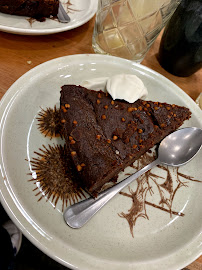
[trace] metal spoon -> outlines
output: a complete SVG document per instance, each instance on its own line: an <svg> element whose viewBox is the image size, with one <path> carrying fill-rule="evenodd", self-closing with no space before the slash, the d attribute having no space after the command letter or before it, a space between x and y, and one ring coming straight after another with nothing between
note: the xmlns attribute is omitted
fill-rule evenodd
<svg viewBox="0 0 202 270"><path fill-rule="evenodd" d="M70 227L75 228L81 228L85 224L111 199L124 188L140 176L155 166L159 164L174 166L180 166L185 164L191 160L197 153L200 149L202 144L202 129L192 127L178 130L165 137L160 144L158 151L158 158L154 161L140 170L135 173L111 188L106 190L98 195L97 199L90 198L82 201L71 206L66 209L63 216L66 222Z"/></svg>
<svg viewBox="0 0 202 270"><path fill-rule="evenodd" d="M61 2L59 2L59 7L57 16L59 21L62 23L66 23L70 22L70 18L68 14L66 12Z"/></svg>

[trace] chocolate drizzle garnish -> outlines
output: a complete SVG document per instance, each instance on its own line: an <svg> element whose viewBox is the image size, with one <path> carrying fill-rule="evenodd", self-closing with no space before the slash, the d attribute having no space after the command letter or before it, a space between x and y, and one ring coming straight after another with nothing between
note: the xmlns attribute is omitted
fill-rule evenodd
<svg viewBox="0 0 202 270"><path fill-rule="evenodd" d="M76 11L80 11L72 8L70 7L73 6L73 5L70 0L68 0L67 3L63 3L64 6L66 6L67 12L68 13L75 12Z"/></svg>
<svg viewBox="0 0 202 270"><path fill-rule="evenodd" d="M56 108L56 106L53 107L55 108L46 108L46 110L42 109L41 110L39 113L37 118L36 118L38 121L38 127L41 133L44 134L45 138L47 136L49 136L51 140L54 137L59 137L63 138L63 125L61 122L60 114L60 110Z"/></svg>
<svg viewBox="0 0 202 270"><path fill-rule="evenodd" d="M164 178L160 175L154 174L151 170L147 172L142 176L137 179L137 187L134 192L129 186L129 194L124 192L120 192L121 195L128 197L132 199L132 205L126 214L122 212L118 214L121 218L125 218L128 222L130 230L132 237L134 237L134 233L133 230L135 226L137 219L141 217L149 219L147 212L146 205L148 205L157 209L161 210L170 214L170 216L175 215L183 217L184 213L172 210L172 207L174 198L178 190L182 187L188 187L188 182L185 180L192 181L202 183L201 181L197 180L190 176L188 176L179 172L179 168L172 168L165 166L158 165L157 167L161 170L163 170L166 176ZM144 167L148 164L152 162L156 157L156 153L147 152L134 164L138 164L131 166L137 170L139 170ZM151 202L147 199L148 191L150 194L150 196L160 197L160 200L158 204ZM156 187L158 192L154 192L154 186ZM163 182L164 183L158 183Z"/></svg>
<svg viewBox="0 0 202 270"><path fill-rule="evenodd" d="M66 145L63 146L59 145L48 146L48 147L44 146L38 150L41 152L34 152L37 156L37 158L33 158L30 162L32 166L32 170L36 172L37 177L31 179L37 187L33 191L39 190L35 196L40 196L39 201L44 197L49 200L56 206L59 199L63 200L62 201L62 212L69 202L71 204L77 202L80 198L85 198L85 194L83 190L76 184L78 181L76 172L71 159L69 151L67 149ZM32 175L31 173L28 175Z"/></svg>

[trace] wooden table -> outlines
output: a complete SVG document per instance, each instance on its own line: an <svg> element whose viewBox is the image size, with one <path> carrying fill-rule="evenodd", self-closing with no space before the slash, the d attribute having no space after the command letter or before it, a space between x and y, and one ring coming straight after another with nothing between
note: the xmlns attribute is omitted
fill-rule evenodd
<svg viewBox="0 0 202 270"><path fill-rule="evenodd" d="M82 26L73 30L57 34L45 36L24 36L16 35L0 32L0 99L14 82L22 75L34 67L46 61L59 57L73 54L94 53L91 44L92 35L94 23L94 18L89 21L89 22ZM182 78L174 76L165 71L159 64L156 57L158 51L161 33L147 54L142 64L149 67L163 75L175 83L188 94L191 98L195 100L201 92L202 78L202 69L190 77ZM198 269L202 269L202 256L189 266L187 268L191 270Z"/></svg>

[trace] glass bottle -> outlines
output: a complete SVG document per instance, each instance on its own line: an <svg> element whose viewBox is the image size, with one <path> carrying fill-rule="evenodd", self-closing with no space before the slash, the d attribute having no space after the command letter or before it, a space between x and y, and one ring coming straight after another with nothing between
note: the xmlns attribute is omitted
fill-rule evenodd
<svg viewBox="0 0 202 270"><path fill-rule="evenodd" d="M169 72L174 75L184 77L192 75L195 72L202 67L202 0L182 0L180 4L173 15L165 29L160 45L158 59L162 67Z"/></svg>

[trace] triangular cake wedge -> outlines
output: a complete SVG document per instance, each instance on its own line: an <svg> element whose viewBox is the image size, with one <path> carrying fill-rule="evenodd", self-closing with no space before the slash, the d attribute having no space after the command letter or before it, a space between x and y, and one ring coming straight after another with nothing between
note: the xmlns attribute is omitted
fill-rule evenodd
<svg viewBox="0 0 202 270"><path fill-rule="evenodd" d="M62 87L60 103L61 109L61 120L64 124L65 134L65 138L71 152L71 155L81 179L81 184L87 192L94 196L99 192L103 185L108 182L127 166L131 164L152 147L159 142L166 136L181 126L185 120L190 119L191 113L188 108L157 102L139 100L131 104L127 102L118 100L112 100L111 96L101 91L92 91L80 86L70 85L66 85Z"/></svg>

